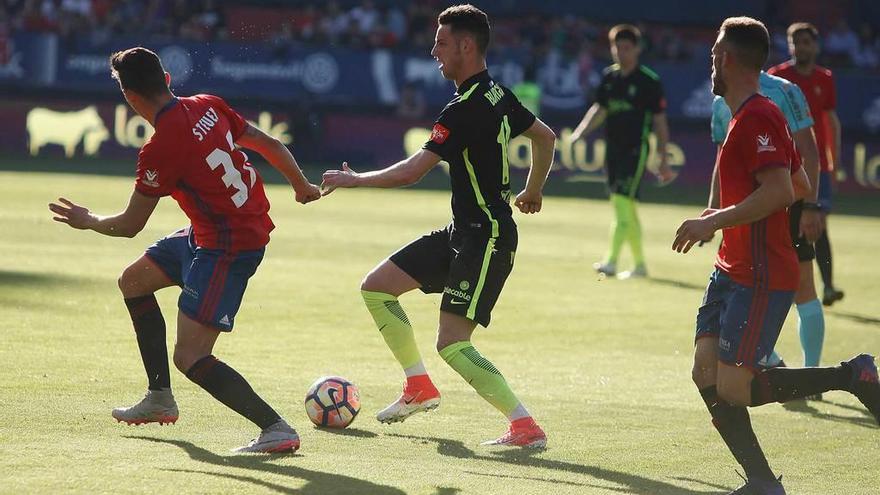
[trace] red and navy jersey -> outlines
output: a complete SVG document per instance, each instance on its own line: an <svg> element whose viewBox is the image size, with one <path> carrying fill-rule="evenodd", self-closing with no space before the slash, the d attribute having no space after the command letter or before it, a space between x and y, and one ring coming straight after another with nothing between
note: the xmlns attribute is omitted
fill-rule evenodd
<svg viewBox="0 0 880 495"><path fill-rule="evenodd" d="M834 141L827 112L836 109L836 91L832 73L829 69L817 65L811 74L806 76L797 71L791 60L771 68L767 72L790 81L798 86L806 98L812 115L815 121L814 129L819 153L821 171L833 171L833 151Z"/></svg>
<svg viewBox="0 0 880 495"><path fill-rule="evenodd" d="M268 244L270 231L275 227L268 215L269 205L261 177L249 163L246 155L233 144L242 136L248 125L245 119L227 105L223 99L212 95L197 95L175 98L156 114L155 132L142 148L139 154L135 189L139 192L154 197L172 195L192 223L196 243L199 247L235 251L259 249Z"/></svg>
<svg viewBox="0 0 880 495"><path fill-rule="evenodd" d="M801 168L800 161L784 116L771 100L756 93L743 103L730 122L727 135L718 156L720 203L722 209L742 202L758 188L757 173L770 167L782 167L794 174ZM726 273L739 284L766 290L796 290L799 282L798 259L790 238L788 210L781 209L755 222L723 229L723 238L715 266Z"/></svg>

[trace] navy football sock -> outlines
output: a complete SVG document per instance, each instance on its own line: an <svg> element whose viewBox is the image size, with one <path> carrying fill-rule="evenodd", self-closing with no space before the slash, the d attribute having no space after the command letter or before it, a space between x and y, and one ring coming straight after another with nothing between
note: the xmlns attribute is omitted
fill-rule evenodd
<svg viewBox="0 0 880 495"><path fill-rule="evenodd" d="M816 262L820 272L824 287L829 288L834 287L833 282L833 274L832 255L827 230L823 230L823 232L814 244L816 253Z"/></svg>
<svg viewBox="0 0 880 495"><path fill-rule="evenodd" d="M718 397L716 385L699 390L701 395L712 417L712 422L738 463L743 467L749 479L776 479L763 452L752 428L747 408L734 406Z"/></svg>
<svg viewBox="0 0 880 495"><path fill-rule="evenodd" d="M158 390L170 388L170 377L166 341L166 328L164 319L154 294L130 298L124 300L130 314L136 335L139 349L148 379L148 390Z"/></svg>
<svg viewBox="0 0 880 495"><path fill-rule="evenodd" d="M758 373L753 380L751 387L752 405L757 406L773 402L785 402L789 400L805 397L833 390L846 390L851 377L851 370L846 364L835 367L813 368L773 368Z"/></svg>
<svg viewBox="0 0 880 495"><path fill-rule="evenodd" d="M212 355L208 355L202 358L192 365L186 373L187 378L200 386L222 403L254 423L263 429L275 423L282 418L264 401L255 392L245 379L236 371Z"/></svg>

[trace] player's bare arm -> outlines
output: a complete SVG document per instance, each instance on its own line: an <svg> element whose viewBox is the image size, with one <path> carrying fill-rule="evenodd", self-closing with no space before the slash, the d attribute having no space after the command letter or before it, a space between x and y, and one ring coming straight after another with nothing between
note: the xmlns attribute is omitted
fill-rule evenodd
<svg viewBox="0 0 880 495"><path fill-rule="evenodd" d="M106 216L95 215L87 208L76 204L64 198L58 198L59 203L49 203L49 210L55 214L53 220L67 224L73 228L83 230L92 230L104 235L115 237L134 237L142 230L157 205L159 198L145 195L137 191L133 191L126 209L122 212L114 215Z"/></svg>
<svg viewBox="0 0 880 495"><path fill-rule="evenodd" d="M588 110L582 120L578 125L570 136L570 140L574 141L587 136L603 124L607 116L607 110L597 103L594 103Z"/></svg>
<svg viewBox="0 0 880 495"><path fill-rule="evenodd" d="M816 205L818 200L819 184L818 180L820 167L818 149L814 133L812 127L807 127L794 133L793 138L797 149L803 160L803 170L812 186L810 190L802 194L796 194L798 198L812 204L805 207L802 211L799 229L799 233L812 243L816 241L824 228L822 216Z"/></svg>
<svg viewBox="0 0 880 495"><path fill-rule="evenodd" d="M399 187L414 184L420 180L442 159L439 155L425 148L405 159L381 170L359 173L351 169L345 161L341 170L329 170L324 173L321 188L323 196L329 194L337 188L369 187L388 188Z"/></svg>
<svg viewBox="0 0 880 495"><path fill-rule="evenodd" d="M677 230L672 249L681 253L687 253L695 243L710 240L717 230L753 222L769 216L773 212L787 207L795 201L795 193L792 181L792 176L787 168L779 167L774 167L761 170L756 173L755 177L759 184L758 188L740 203L720 210L713 210L699 218L686 219Z"/></svg>
<svg viewBox="0 0 880 495"><path fill-rule="evenodd" d="M261 155L277 170L282 173L294 189L296 196L296 201L303 204L319 199L321 196L319 187L310 183L303 173L296 160L286 146L277 139L265 133L249 123L244 133L235 144L255 151Z"/></svg>
<svg viewBox="0 0 880 495"><path fill-rule="evenodd" d="M517 195L514 203L522 213L530 214L540 212L542 205L542 191L552 164L554 154L556 137L555 133L540 119L536 119L534 123L522 134L531 140L532 165L531 165L524 190Z"/></svg>
<svg viewBox="0 0 880 495"><path fill-rule="evenodd" d="M829 127L830 125L834 146L830 151L829 162L835 165L836 170L840 170L839 163L841 151L842 130L840 120L836 110L828 110L827 112Z"/></svg>
<svg viewBox="0 0 880 495"><path fill-rule="evenodd" d="M805 200L811 197L815 188L816 188L810 180L806 172L802 167L798 171L791 175L791 179L795 200Z"/></svg>
<svg viewBox="0 0 880 495"><path fill-rule="evenodd" d="M653 116L653 127L657 140L657 152L659 156L659 166L655 174L660 180L663 183L671 181L674 177L674 173L668 164L667 145L669 141L669 127L667 118L665 113L658 113Z"/></svg>

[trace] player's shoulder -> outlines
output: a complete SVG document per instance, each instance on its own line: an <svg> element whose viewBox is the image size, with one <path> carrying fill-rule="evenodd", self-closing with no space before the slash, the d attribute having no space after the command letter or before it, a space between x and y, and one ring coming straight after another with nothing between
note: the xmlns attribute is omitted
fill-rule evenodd
<svg viewBox="0 0 880 495"><path fill-rule="evenodd" d="M833 78L833 74L830 69L823 66L816 65L815 68L814 74L824 79L829 79Z"/></svg>
<svg viewBox="0 0 880 495"><path fill-rule="evenodd" d="M783 62L772 67L765 72L771 75L778 75L783 74L790 70L793 66L792 62L790 60Z"/></svg>
<svg viewBox="0 0 880 495"><path fill-rule="evenodd" d="M660 78L658 74L652 69L644 64L639 64L639 72L642 76L644 78L652 82L660 83Z"/></svg>
<svg viewBox="0 0 880 495"><path fill-rule="evenodd" d="M603 69L602 73L603 77L610 77L619 73L621 69L619 64L615 63L610 65Z"/></svg>

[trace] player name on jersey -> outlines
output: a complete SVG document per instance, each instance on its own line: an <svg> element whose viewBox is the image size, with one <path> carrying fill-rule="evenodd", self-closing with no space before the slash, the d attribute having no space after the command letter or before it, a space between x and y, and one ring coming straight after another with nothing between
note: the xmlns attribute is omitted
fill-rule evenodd
<svg viewBox="0 0 880 495"><path fill-rule="evenodd" d="M200 142L204 140L206 136L218 121L219 119L218 114L211 106L204 115L200 118L192 129L192 133L197 137Z"/></svg>

